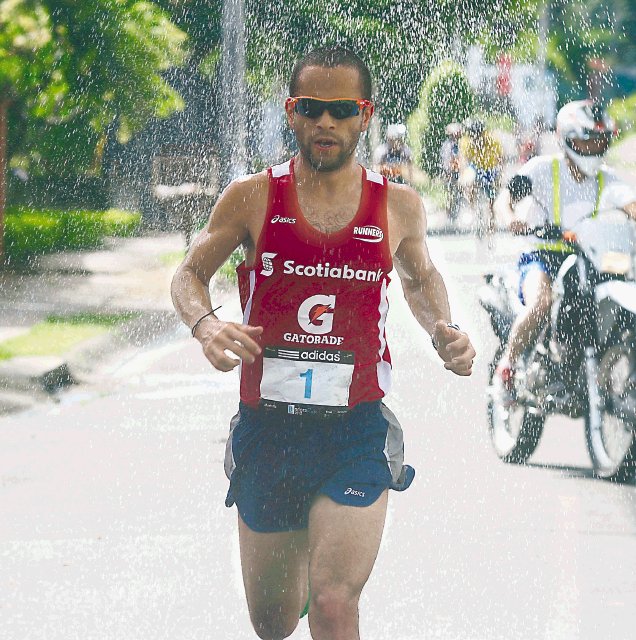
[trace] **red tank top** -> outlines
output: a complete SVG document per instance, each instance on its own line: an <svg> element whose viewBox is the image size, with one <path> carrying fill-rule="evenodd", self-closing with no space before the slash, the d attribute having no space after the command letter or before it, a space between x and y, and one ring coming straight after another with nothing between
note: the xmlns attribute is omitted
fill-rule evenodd
<svg viewBox="0 0 636 640"><path fill-rule="evenodd" d="M240 375L240 399L249 405L280 409L289 414L319 413L327 415L341 413L361 402L377 400L388 392L391 380L391 363L385 335L385 323L388 310L387 290L392 261L388 237L387 206L387 180L380 175L363 167L361 199L357 213L347 226L337 232L324 234L309 224L300 211L294 182L293 165L292 160L268 169L269 185L268 205L263 227L257 243L254 265L248 268L244 263L237 268L240 296L246 324L265 327L260 339L263 352L252 365L242 364Z"/></svg>

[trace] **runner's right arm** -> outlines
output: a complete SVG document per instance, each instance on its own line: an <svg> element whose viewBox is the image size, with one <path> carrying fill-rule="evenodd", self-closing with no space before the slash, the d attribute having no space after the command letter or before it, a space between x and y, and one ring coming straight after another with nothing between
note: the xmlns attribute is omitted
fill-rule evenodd
<svg viewBox="0 0 636 640"><path fill-rule="evenodd" d="M172 280L171 292L174 306L184 323L192 327L198 322L194 335L201 344L205 355L214 367L222 371L229 371L239 364L241 359L251 363L261 350L256 340L263 328L223 321L214 315L209 293L209 281L236 248L242 244L253 246L260 231L259 224L265 213L267 194L267 177L264 173L235 180L227 187L215 205L207 225L194 240L184 260L178 268ZM227 356L226 350L240 359Z"/></svg>
<svg viewBox="0 0 636 640"><path fill-rule="evenodd" d="M442 277L431 260L426 241L426 216L421 199L415 191L407 187L399 185L390 185L389 198L389 216L395 221L391 233L395 235L391 243L398 245L394 251L395 266L401 280L405 298L415 318L420 324L434 339L439 356L444 362L445 368L460 376L471 376L475 351L467 334L449 326L451 316L446 287Z"/></svg>

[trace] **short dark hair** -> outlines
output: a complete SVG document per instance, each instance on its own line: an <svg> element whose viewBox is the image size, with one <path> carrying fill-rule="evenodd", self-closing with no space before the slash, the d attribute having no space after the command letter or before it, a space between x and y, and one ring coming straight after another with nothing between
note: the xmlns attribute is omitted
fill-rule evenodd
<svg viewBox="0 0 636 640"><path fill-rule="evenodd" d="M358 71L362 87L363 98L370 100L372 96L372 81L370 72L364 61L356 54L342 47L325 47L318 48L308 53L296 63L292 71L289 86L289 96L297 96L299 76L304 68L312 66L318 66L332 68L339 66L345 66L354 68Z"/></svg>

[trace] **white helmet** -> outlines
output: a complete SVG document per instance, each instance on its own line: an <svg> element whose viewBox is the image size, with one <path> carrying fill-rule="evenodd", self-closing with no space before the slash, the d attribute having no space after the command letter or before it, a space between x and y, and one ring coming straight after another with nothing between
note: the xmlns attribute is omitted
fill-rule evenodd
<svg viewBox="0 0 636 640"><path fill-rule="evenodd" d="M600 105L594 103L590 100L582 100L568 103L559 110L557 117L557 134L566 154L578 168L587 176L592 176L596 174L609 147L610 142L616 130L615 125ZM595 141L588 151L587 146L576 145L577 141L591 141Z"/></svg>
<svg viewBox="0 0 636 640"><path fill-rule="evenodd" d="M406 125L399 123L398 125L397 123L388 125L386 132L387 139L397 140L405 138L406 134Z"/></svg>

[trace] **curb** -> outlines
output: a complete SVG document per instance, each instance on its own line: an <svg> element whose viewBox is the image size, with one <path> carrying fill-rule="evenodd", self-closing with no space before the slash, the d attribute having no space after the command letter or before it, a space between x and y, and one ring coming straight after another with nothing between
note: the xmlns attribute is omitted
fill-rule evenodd
<svg viewBox="0 0 636 640"><path fill-rule="evenodd" d="M155 340L163 334L175 329L181 323L174 311L155 310L150 312L142 312L141 316L118 326L104 334L80 343L64 355L70 373L75 383L81 383L90 381L90 375L98 365L122 351L128 348L141 348Z"/></svg>
<svg viewBox="0 0 636 640"><path fill-rule="evenodd" d="M0 363L0 389L11 389L18 392L32 391L50 393L56 389L65 386L74 382L67 364L63 358L55 356L33 357L16 357Z"/></svg>
<svg viewBox="0 0 636 640"><path fill-rule="evenodd" d="M58 392L73 385L90 382L92 373L100 364L127 348L141 348L164 334L174 329L180 324L175 312L170 311L156 310L151 312L143 311L141 316L116 327L104 334L81 342L61 356L43 356L17 357L0 363L0 415L28 409L38 402L55 401Z"/></svg>

